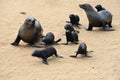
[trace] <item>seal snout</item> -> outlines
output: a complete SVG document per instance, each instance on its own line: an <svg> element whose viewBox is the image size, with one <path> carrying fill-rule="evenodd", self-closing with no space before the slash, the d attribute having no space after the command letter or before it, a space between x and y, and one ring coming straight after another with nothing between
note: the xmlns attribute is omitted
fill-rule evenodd
<svg viewBox="0 0 120 80"><path fill-rule="evenodd" d="M36 56L37 50L35 50L32 52L32 56Z"/></svg>
<svg viewBox="0 0 120 80"><path fill-rule="evenodd" d="M86 5L82 4L79 4L79 7L84 9L84 6Z"/></svg>

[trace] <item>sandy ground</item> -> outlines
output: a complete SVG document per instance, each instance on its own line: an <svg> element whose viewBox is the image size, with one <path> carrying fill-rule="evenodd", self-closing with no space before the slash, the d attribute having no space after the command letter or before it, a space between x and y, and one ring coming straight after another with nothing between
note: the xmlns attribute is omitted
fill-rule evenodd
<svg viewBox="0 0 120 80"><path fill-rule="evenodd" d="M0 80L120 80L120 50L119 52L120 46L120 36L119 38L120 30L120 0L108 0L110 1L102 0L0 0ZM74 13L79 15L81 19L80 23L82 24L82 29L77 29L80 31L79 38L80 42L78 43L84 42L86 43L88 47L88 51L93 50L94 52L88 54L93 57L91 58L83 58L79 56L77 59L71 58L68 56L74 53L77 49L79 45L69 44L71 45L56 45L52 46L55 47L60 55L64 56L64 59L60 59L55 57L52 57L48 59L49 65L42 64L42 60L31 56L32 51L38 49L43 49L41 48L34 48L29 46L25 43L21 41L19 45L19 46L16 47L9 44L13 42L16 37L19 28L26 18L31 15L35 17L38 21L39 20L44 30L44 35L48 32L53 32L57 38L55 39L62 38L61 44L66 42L65 37L63 34L65 33L64 26L66 23L65 21L69 20L68 16L72 13ZM98 28L94 28L94 30L89 32L84 29L88 24L88 21L85 12L81 9L80 9L78 5L82 3L89 3L93 6L98 5L96 4L101 4L108 10L113 14L113 22L112 24L116 31L112 31L108 32L99 30ZM20 14L20 12L26 12L26 14L24 15Z"/></svg>

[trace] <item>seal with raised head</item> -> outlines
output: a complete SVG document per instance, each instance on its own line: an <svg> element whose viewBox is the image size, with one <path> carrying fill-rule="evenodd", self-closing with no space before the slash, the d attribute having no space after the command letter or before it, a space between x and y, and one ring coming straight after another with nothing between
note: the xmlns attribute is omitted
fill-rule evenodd
<svg viewBox="0 0 120 80"><path fill-rule="evenodd" d="M78 34L74 31L66 30L66 41L65 45L66 45L70 42L75 43L73 44L78 44L79 39L78 38Z"/></svg>
<svg viewBox="0 0 120 80"><path fill-rule="evenodd" d="M65 23L64 29L67 30L73 31L79 33L79 31L74 29L72 24L71 23L67 23L66 25Z"/></svg>
<svg viewBox="0 0 120 80"><path fill-rule="evenodd" d="M54 40L55 38L54 34L52 32L48 32L44 37L43 35L42 41L47 45L52 44L56 44L61 41L61 39L55 40L57 41Z"/></svg>
<svg viewBox="0 0 120 80"><path fill-rule="evenodd" d="M71 25L79 27L79 25L82 25L78 22L80 21L80 17L78 15L74 14L70 14L69 17L69 19L71 20L66 22L73 24Z"/></svg>
<svg viewBox="0 0 120 80"><path fill-rule="evenodd" d="M58 55L56 49L53 47L48 47L42 50L37 50L33 51L32 56L35 57L42 58L43 62L43 63L48 65L47 58L52 56L55 55L56 57L63 58L63 57Z"/></svg>
<svg viewBox="0 0 120 80"><path fill-rule="evenodd" d="M23 41L32 45L36 43L42 38L43 30L39 21L38 21L32 16L30 16L26 19L25 20L23 24L20 28L17 36L15 41L12 43L10 44L13 45L18 45L20 41L20 40L24 40Z"/></svg>
<svg viewBox="0 0 120 80"><path fill-rule="evenodd" d="M94 7L97 9L97 13L98 12L106 9L102 7L103 6L99 4Z"/></svg>
<svg viewBox="0 0 120 80"><path fill-rule="evenodd" d="M91 57L87 55L89 54L86 53L90 52L94 52L92 51L87 51L87 47L86 43L81 43L79 46L78 51L77 49L76 55L72 55L69 57L75 57L76 58L78 54L80 54L85 57Z"/></svg>
<svg viewBox="0 0 120 80"><path fill-rule="evenodd" d="M97 12L96 12L90 4L80 4L80 6L79 4L80 8L84 9L84 10L86 13L87 17L89 21L89 26L87 30L91 31L93 28L94 27L103 27L104 30L108 31L112 31L115 29L112 29L112 24L111 26L112 20L112 15L109 11L105 10L104 10Z"/></svg>

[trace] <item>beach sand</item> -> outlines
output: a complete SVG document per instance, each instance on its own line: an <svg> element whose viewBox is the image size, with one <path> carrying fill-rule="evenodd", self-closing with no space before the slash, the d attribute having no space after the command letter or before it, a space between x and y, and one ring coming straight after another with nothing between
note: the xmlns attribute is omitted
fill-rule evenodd
<svg viewBox="0 0 120 80"><path fill-rule="evenodd" d="M120 36L119 38L120 32L120 0L108 0L110 1L102 0L34 0L0 0L0 80L120 80ZM50 57L48 60L49 65L47 65L43 64L41 59L34 57L31 56L33 50L40 50L45 48L36 48L28 46L25 42L20 42L19 46L13 46L9 44L14 41L17 35L18 31L20 27L28 16L34 16L41 24L44 30L44 35L48 32L53 32L55 35L55 39L62 38L62 40L59 44L61 45L53 45L57 50L58 54L59 54L65 58L62 59L54 57ZM113 20L112 24L115 31L102 31L98 28L94 28L93 31L86 31L85 29L88 25L88 20L86 16L86 14L78 5L84 3L88 3L92 5L93 7L97 5L98 4L100 4L108 10L113 14ZM84 58L80 56L79 55L77 59L69 57L71 55L76 53L74 53L78 48L79 44L78 45L72 44L66 45L62 45L62 43L66 43L66 41L65 32L64 26L69 19L69 15L73 13L76 14L80 16L80 23L82 24L81 29L76 29L80 31L79 36L79 43L86 42L88 49L88 51L93 50L94 52L88 54L93 57L91 58ZM21 14L21 12L25 12L25 14Z"/></svg>

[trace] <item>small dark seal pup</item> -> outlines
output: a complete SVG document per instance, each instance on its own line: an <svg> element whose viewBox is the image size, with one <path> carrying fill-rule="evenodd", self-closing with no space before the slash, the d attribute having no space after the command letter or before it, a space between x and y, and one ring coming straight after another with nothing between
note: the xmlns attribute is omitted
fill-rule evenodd
<svg viewBox="0 0 120 80"><path fill-rule="evenodd" d="M67 23L64 27L64 29L72 31L76 31L75 30L72 25L71 23Z"/></svg>
<svg viewBox="0 0 120 80"><path fill-rule="evenodd" d="M31 17L28 17L20 28L17 36L15 41L12 43L10 44L13 45L18 45L20 41L20 40L24 40L23 41L32 45L36 43L41 39L43 32L43 30L39 22L40 21L37 21L34 17L30 16Z"/></svg>
<svg viewBox="0 0 120 80"><path fill-rule="evenodd" d="M78 40L79 42L78 38L78 34L74 31L66 30L66 44L65 45L69 44L68 43L68 42L72 42L73 43L78 44Z"/></svg>
<svg viewBox="0 0 120 80"><path fill-rule="evenodd" d="M76 58L78 54L80 54L85 57L92 57L87 55L89 54L86 53L88 53L87 49L87 45L85 43L81 43L79 46L78 51L77 49L76 55L72 55L69 57L75 57ZM94 51L90 51L88 52L92 52Z"/></svg>
<svg viewBox="0 0 120 80"><path fill-rule="evenodd" d="M94 7L97 9L97 13L98 12L106 9L102 7L103 6L99 4Z"/></svg>
<svg viewBox="0 0 120 80"><path fill-rule="evenodd" d="M70 23L74 26L80 27L78 26L82 24L79 23L80 20L80 17L78 15L74 14L70 14L69 17L70 19ZM69 24L69 21L67 21L68 22Z"/></svg>
<svg viewBox="0 0 120 80"><path fill-rule="evenodd" d="M79 4L80 8L84 9L84 11L85 11L89 21L89 26L87 30L91 31L93 28L94 27L103 27L104 30L108 31L112 31L115 29L112 29L112 24L111 26L112 20L112 15L109 11L105 10L104 10L97 12L96 12L90 4L80 4L80 6Z"/></svg>
<svg viewBox="0 0 120 80"><path fill-rule="evenodd" d="M52 56L55 55L56 57L63 58L63 57L58 55L56 49L52 47L48 47L42 50L37 50L33 51L32 56L40 58L42 58L44 64L48 64L47 59L47 58Z"/></svg>
<svg viewBox="0 0 120 80"><path fill-rule="evenodd" d="M43 35L42 41L47 45L52 44L56 44L62 40L60 39L59 39L55 41L54 42L55 37L53 33L52 32L48 32L44 37Z"/></svg>
<svg viewBox="0 0 120 80"><path fill-rule="evenodd" d="M68 30L73 31L79 33L79 31L74 29L71 23L67 23L64 27L65 30Z"/></svg>

